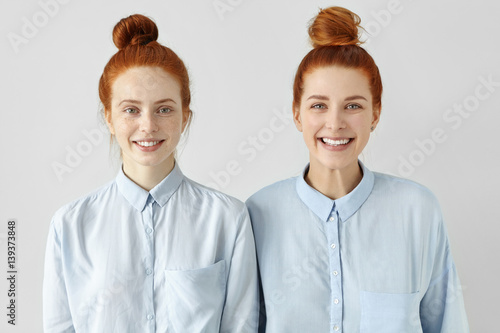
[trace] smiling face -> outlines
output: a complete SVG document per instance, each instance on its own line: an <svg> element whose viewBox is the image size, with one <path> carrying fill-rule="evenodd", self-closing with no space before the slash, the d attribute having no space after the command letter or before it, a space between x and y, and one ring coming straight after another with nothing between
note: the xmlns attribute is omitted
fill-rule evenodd
<svg viewBox="0 0 500 333"><path fill-rule="evenodd" d="M303 94L300 101L300 106L296 106L294 110L294 120L297 127L302 133L310 154L310 170L330 170L351 171L355 168L359 168L357 163L359 155L367 144L372 126L374 129L379 120L380 110L374 109L368 80L365 74L360 70L334 66L316 68L310 73L305 75Z"/></svg>
<svg viewBox="0 0 500 333"><path fill-rule="evenodd" d="M124 171L132 173L151 167L160 170L171 170L174 164L174 152L187 121L189 115L183 111L180 92L180 85L174 77L159 67L134 67L121 74L112 85L111 111L106 112L106 120L111 134L115 136L122 153Z"/></svg>

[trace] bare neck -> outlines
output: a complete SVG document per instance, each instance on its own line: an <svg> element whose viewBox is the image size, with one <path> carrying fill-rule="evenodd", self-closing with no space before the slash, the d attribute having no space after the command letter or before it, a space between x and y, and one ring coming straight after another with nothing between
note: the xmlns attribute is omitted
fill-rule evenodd
<svg viewBox="0 0 500 333"><path fill-rule="evenodd" d="M324 195L334 200L341 198L349 193L361 182L363 175L361 168L356 161L356 164L340 170L334 169L335 170L329 169L322 165L318 165L311 163L307 174L305 177L305 181L312 187Z"/></svg>
<svg viewBox="0 0 500 333"><path fill-rule="evenodd" d="M156 166L143 166L132 164L127 164L124 160L123 169L125 175L135 183L148 192L161 182L173 169L175 164L175 160L167 160L166 162Z"/></svg>

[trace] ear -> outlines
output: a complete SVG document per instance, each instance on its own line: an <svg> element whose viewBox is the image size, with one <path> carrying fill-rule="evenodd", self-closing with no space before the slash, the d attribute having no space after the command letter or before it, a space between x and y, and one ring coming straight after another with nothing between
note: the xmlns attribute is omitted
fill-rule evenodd
<svg viewBox="0 0 500 333"><path fill-rule="evenodd" d="M298 131L302 132L302 125L301 118L300 109L298 106L294 106L293 109L293 118L295 125L298 130Z"/></svg>
<svg viewBox="0 0 500 333"><path fill-rule="evenodd" d="M111 110L106 110L106 108L104 112L105 114L105 120L108 128L111 134L111 135L115 135L115 132L114 127L112 123L111 114Z"/></svg>
<svg viewBox="0 0 500 333"><path fill-rule="evenodd" d="M380 105L373 108L373 114L371 126L374 130L375 129L380 119L381 109Z"/></svg>
<svg viewBox="0 0 500 333"><path fill-rule="evenodd" d="M191 121L192 117L192 110L188 109L187 111L183 111L182 114L182 129L181 133L183 133L185 129Z"/></svg>

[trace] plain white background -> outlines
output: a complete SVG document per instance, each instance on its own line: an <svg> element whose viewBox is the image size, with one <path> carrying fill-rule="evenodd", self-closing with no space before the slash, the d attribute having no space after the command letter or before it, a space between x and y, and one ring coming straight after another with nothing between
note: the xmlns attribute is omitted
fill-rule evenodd
<svg viewBox="0 0 500 333"><path fill-rule="evenodd" d="M194 121L184 147L179 149L179 162L185 174L197 181L220 189L242 200L265 185L298 174L307 163L308 155L301 136L291 121L292 84L295 71L302 57L310 50L306 30L308 22L320 8L335 5L344 6L359 14L368 31L366 47L380 67L384 85L382 119L362 157L365 164L373 170L409 178L428 186L439 198L447 224L453 253L461 280L472 332L498 332L499 297L499 198L500 178L497 171L500 160L500 83L499 2L455 0L297 1L231 0L100 1L42 0L14 1L2 0L0 7L1 30L0 131L1 152L0 175L0 331L5 332L41 332L43 263L47 231L53 212L62 205L113 179L120 164L115 152L109 150L109 136L100 117L97 85L104 66L116 49L111 41L111 30L118 20L133 13L141 13L155 18L160 32L159 41L173 49L187 63L192 81ZM7 324L6 237L8 219L17 219L17 318L15 327Z"/></svg>

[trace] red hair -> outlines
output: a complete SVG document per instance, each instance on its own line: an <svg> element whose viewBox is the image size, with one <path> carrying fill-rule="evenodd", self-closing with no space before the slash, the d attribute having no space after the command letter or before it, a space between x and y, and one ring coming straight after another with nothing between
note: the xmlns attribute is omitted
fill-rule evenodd
<svg viewBox="0 0 500 333"><path fill-rule="evenodd" d="M113 42L119 50L111 58L105 67L99 82L99 96L104 108L105 118L111 110L112 86L116 79L120 75L130 68L144 66L159 67L163 69L168 73L178 80L181 88L181 95L183 111L189 113L189 120L191 116L191 110L189 109L191 98L188 72L183 62L171 49L160 44L156 41L158 37L158 30L156 24L148 17L139 14L135 14L120 20L115 26L113 30Z"/></svg>
<svg viewBox="0 0 500 333"><path fill-rule="evenodd" d="M298 109L302 97L304 86L304 77L315 69L320 67L335 66L362 70L368 78L373 101L374 108L381 108L382 83L379 71L373 59L366 50L359 46L361 43L358 37L358 27L362 29L359 24L361 20L358 15L342 7L332 7L321 10L312 23L309 28L309 35L314 49L309 52L303 59L296 72L293 90L293 107Z"/></svg>

